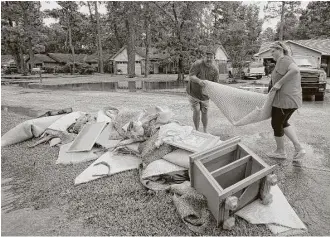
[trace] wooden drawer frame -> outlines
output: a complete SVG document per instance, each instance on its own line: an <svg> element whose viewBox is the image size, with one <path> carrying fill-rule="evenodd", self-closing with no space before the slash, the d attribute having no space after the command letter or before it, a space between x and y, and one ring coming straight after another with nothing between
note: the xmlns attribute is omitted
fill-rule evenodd
<svg viewBox="0 0 330 237"><path fill-rule="evenodd" d="M206 197L209 209L217 221L217 225L223 224L224 229L231 229L235 224L235 219L230 214L240 209L260 197L263 203L267 204L271 203L272 199L270 192L270 186L275 185L277 181L276 175L270 173L274 172L275 166L268 166L263 160L241 142L239 137L235 137L216 146L198 153L195 153L190 156L190 172L191 186ZM224 188L220 183L226 184Z"/></svg>

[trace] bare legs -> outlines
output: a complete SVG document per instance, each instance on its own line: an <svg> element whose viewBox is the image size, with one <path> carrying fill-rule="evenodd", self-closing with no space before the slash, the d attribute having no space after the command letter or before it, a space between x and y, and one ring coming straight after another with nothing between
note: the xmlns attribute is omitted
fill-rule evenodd
<svg viewBox="0 0 330 237"><path fill-rule="evenodd" d="M295 148L294 160L296 160L302 158L306 153L298 139L297 135L294 128L291 126L287 126L289 127L284 128L284 133L289 139L293 144ZM284 136L280 137L275 136L276 145L277 147L275 151L275 152L269 154L268 156L275 158L285 158L284 140Z"/></svg>
<svg viewBox="0 0 330 237"><path fill-rule="evenodd" d="M201 120L203 125L203 129L204 133L207 133L208 120L208 116L207 111L205 112L201 111L198 105L193 108L193 120L195 127L196 130L198 131L200 123L200 119Z"/></svg>
<svg viewBox="0 0 330 237"><path fill-rule="evenodd" d="M285 154L283 153L285 153L284 144L284 136L280 137L275 136L275 139L277 147L275 151L275 153Z"/></svg>
<svg viewBox="0 0 330 237"><path fill-rule="evenodd" d="M293 144L295 148L296 151L300 151L302 148L302 147L299 141L295 131L293 127L291 126L284 128L284 132L285 134L290 140Z"/></svg>

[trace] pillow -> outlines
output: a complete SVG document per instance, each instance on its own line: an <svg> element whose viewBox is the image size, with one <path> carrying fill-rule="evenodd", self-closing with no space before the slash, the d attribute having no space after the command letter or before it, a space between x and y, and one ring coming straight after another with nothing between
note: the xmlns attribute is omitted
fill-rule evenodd
<svg viewBox="0 0 330 237"><path fill-rule="evenodd" d="M193 152L188 151L181 149L177 149L170 153L167 154L162 158L172 163L180 166L189 169L190 164L189 163L189 155L193 154Z"/></svg>

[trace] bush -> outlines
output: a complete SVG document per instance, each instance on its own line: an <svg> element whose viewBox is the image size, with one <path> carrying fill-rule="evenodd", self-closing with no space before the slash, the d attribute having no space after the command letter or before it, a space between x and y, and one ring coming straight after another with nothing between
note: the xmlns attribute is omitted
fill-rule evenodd
<svg viewBox="0 0 330 237"><path fill-rule="evenodd" d="M85 75L89 75L94 73L95 71L95 69L90 65L83 63L85 64L79 64L76 66L79 73L80 74Z"/></svg>
<svg viewBox="0 0 330 237"><path fill-rule="evenodd" d="M4 70L4 74L9 75L7 74L11 74L18 73L18 69L15 67L6 67Z"/></svg>
<svg viewBox="0 0 330 237"><path fill-rule="evenodd" d="M43 69L44 73L54 73L55 69L54 67L44 67ZM56 71L57 73L57 70Z"/></svg>

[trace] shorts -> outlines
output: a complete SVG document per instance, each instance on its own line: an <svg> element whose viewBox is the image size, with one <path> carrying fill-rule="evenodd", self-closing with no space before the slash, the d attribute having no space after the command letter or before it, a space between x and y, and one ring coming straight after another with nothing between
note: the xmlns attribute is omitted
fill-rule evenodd
<svg viewBox="0 0 330 237"><path fill-rule="evenodd" d="M209 104L209 100L205 100L203 101L189 95L188 94L188 98L191 105L192 110L199 109L203 112L201 113L206 113L208 109Z"/></svg>
<svg viewBox="0 0 330 237"><path fill-rule="evenodd" d="M274 131L274 136L278 137L282 137L284 134L284 128L289 127L290 125L288 122L289 119L296 109L296 108L289 109L285 109L279 108L273 106L272 109L272 113L271 124Z"/></svg>

